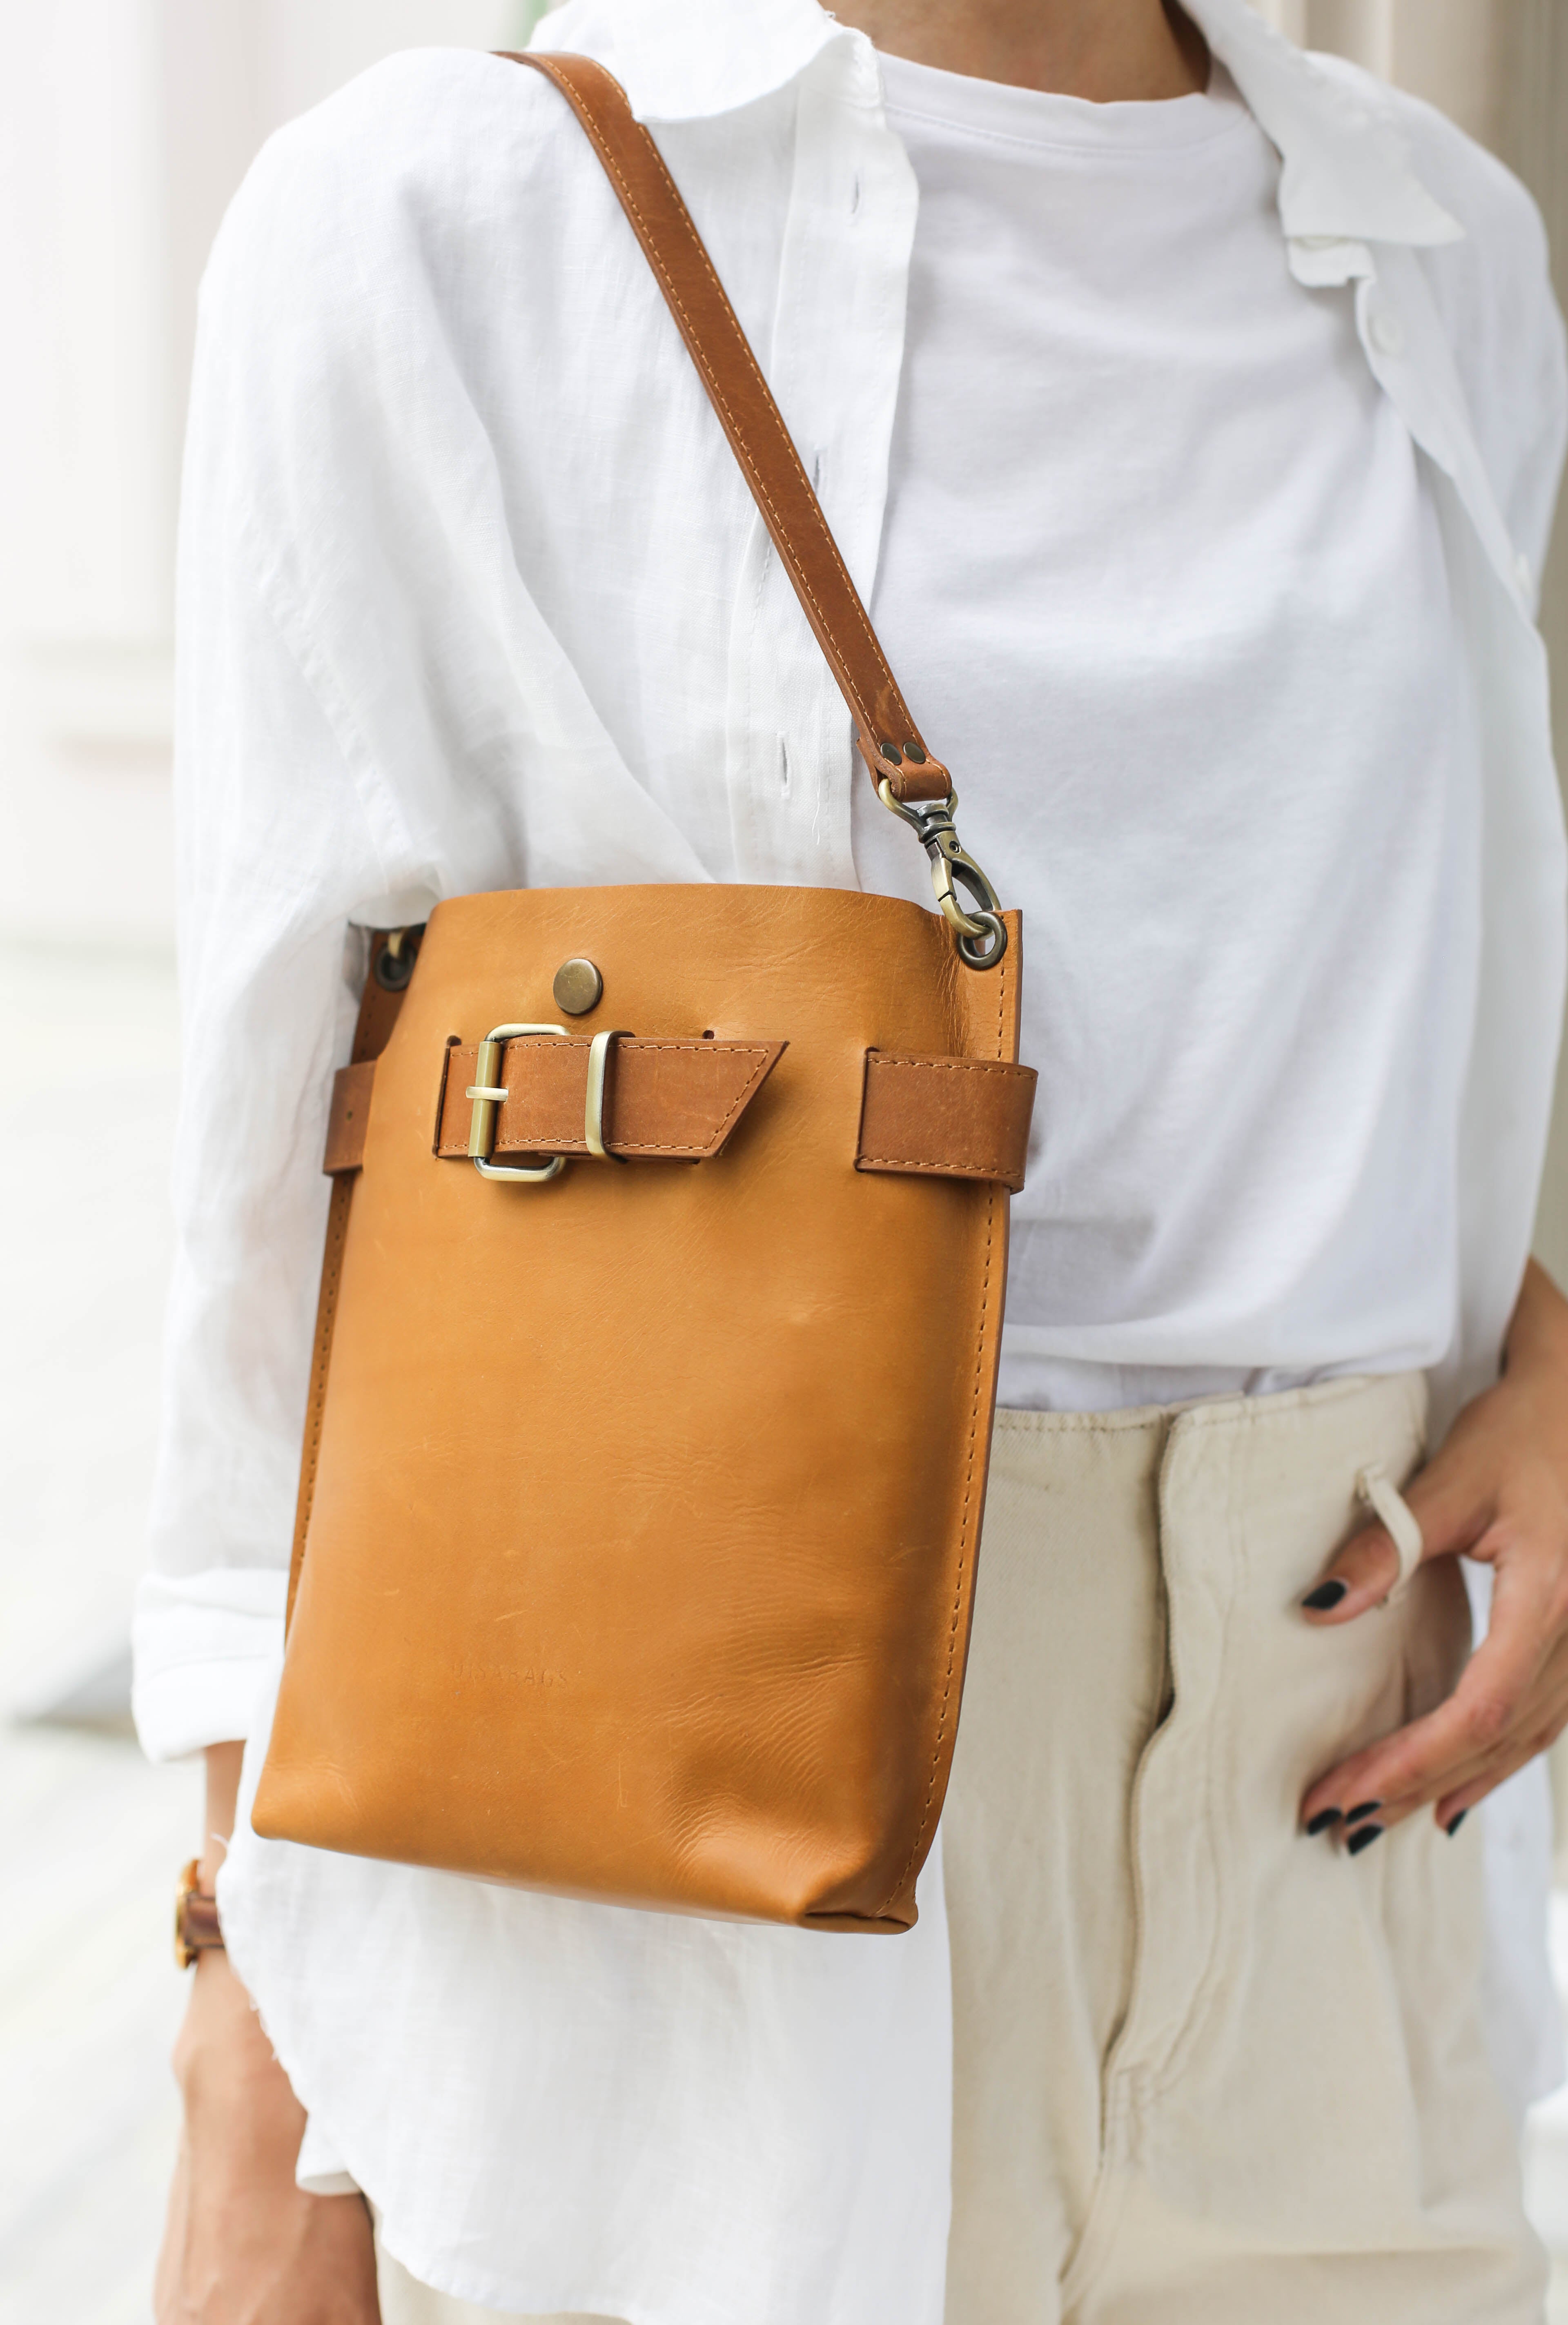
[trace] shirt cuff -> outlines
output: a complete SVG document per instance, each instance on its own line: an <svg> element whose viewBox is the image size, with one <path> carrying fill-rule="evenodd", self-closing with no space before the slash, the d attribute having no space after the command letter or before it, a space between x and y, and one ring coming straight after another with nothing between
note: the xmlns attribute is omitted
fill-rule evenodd
<svg viewBox="0 0 1568 2325"><path fill-rule="evenodd" d="M283 1570L218 1568L187 1576L148 1575L139 1584L132 1627L134 1666L132 1708L142 1747L154 1762L172 1760L219 1742L247 1739L258 1691L281 1656L288 1578Z"/></svg>

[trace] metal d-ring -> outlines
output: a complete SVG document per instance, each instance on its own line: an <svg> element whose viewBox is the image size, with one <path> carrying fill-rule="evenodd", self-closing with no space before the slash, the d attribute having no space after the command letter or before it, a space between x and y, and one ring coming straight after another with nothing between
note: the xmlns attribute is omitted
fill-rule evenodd
<svg viewBox="0 0 1568 2325"><path fill-rule="evenodd" d="M931 863L933 887L939 907L954 931L957 950L969 968L984 970L997 966L1007 949L1007 935L998 898L986 874L961 846L953 820L958 793L951 790L943 802L903 802L895 796L888 779L883 778L877 787L884 805L913 828ZM955 892L955 882L964 888L979 909L966 913Z"/></svg>
<svg viewBox="0 0 1568 2325"><path fill-rule="evenodd" d="M545 1024L507 1024L494 1027L478 1047L476 1066L476 1081L464 1094L474 1102L468 1153L481 1177L513 1184L541 1184L557 1178L565 1167L565 1156L556 1155L543 1167L494 1165L489 1159L494 1147L499 1107L511 1093L497 1083L505 1042L514 1037L542 1034L569 1039L565 1027Z"/></svg>
<svg viewBox="0 0 1568 2325"><path fill-rule="evenodd" d="M622 1162L626 1158L611 1154L604 1140L604 1107L609 1054L612 1045L626 1035L626 1029L608 1029L594 1035L589 1044L585 1102L584 1139L589 1156L601 1161Z"/></svg>

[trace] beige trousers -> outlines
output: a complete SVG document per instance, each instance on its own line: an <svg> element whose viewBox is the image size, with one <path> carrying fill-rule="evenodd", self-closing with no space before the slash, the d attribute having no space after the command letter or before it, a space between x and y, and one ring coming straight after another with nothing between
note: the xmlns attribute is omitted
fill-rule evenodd
<svg viewBox="0 0 1568 2325"><path fill-rule="evenodd" d="M503 2313L480 2307L437 2292L415 2280L377 2243L377 2258L382 2325L494 2325ZM601 2320L580 2315L530 2319L527 2325L617 2325L617 2320Z"/></svg>
<svg viewBox="0 0 1568 2325"><path fill-rule="evenodd" d="M960 2325L1540 2325L1545 2264L1523 2218L1516 2144L1485 2057L1476 2011L1481 1934L1480 1840L1473 1823L1451 1841L1423 1815L1351 1859L1333 1839L1299 1832L1298 1799L1321 1767L1446 1693L1469 1643L1462 1585L1450 1561L1421 1572L1386 1610L1337 1632L1312 1630L1296 1604L1357 1518L1357 1475L1375 1462L1401 1481L1420 1459L1424 1386L1413 1376L1157 1413L998 1416L961 1729L943 1826L955 2003L954 2201L946 2316ZM430 2293L383 2257L385 2325L478 2325L487 2313Z"/></svg>

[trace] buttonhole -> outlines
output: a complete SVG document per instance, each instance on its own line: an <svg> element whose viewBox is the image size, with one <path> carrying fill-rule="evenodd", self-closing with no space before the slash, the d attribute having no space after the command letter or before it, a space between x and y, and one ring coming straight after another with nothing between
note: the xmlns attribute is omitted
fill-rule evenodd
<svg viewBox="0 0 1568 2325"><path fill-rule="evenodd" d="M779 764L781 794L788 798L791 787L791 776L788 757L786 738L780 736L779 741Z"/></svg>
<svg viewBox="0 0 1568 2325"><path fill-rule="evenodd" d="M858 171L853 181L849 210L852 217L858 213L861 194L861 180Z"/></svg>

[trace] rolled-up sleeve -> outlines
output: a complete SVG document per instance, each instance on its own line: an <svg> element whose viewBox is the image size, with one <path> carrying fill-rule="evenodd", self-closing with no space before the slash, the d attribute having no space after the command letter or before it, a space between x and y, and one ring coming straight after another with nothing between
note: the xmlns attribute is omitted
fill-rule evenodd
<svg viewBox="0 0 1568 2325"><path fill-rule="evenodd" d="M151 1524L151 1564L134 1616L134 1709L145 1750L160 1760L246 1735L261 1676L279 1653L328 1190L320 1168L330 1074L348 1052L365 946L356 927L408 881L407 858L386 787L321 669L311 668L311 617L291 570L291 526L311 515L289 505L302 465L290 458L330 384L299 369L299 347L330 344L305 307L321 301L301 255L298 204L266 156L224 227L205 287L183 488L179 572L176 764L183 1069L173 1187L177 1246L168 1316L162 1433Z"/></svg>
<svg viewBox="0 0 1568 2325"><path fill-rule="evenodd" d="M389 60L270 141L225 221L204 287L182 500L177 620L176 788L184 1076L173 1190L177 1234L149 1578L136 1618L136 1705L149 1750L169 1754L245 1733L258 1658L278 1653L329 1195L320 1167L332 1070L348 1056L368 928L423 921L437 900L498 888L707 878L733 859L724 715L729 530L694 531L700 491L648 499L641 519L654 562L628 579L621 475L580 406L581 364L607 315L639 300L683 412L702 406L635 244L607 241L613 268L562 269L561 237L589 236L612 195L571 116L543 82L485 58L440 50ZM740 494L720 437L705 435L698 470ZM626 405L663 445L663 387ZM636 733L654 706L654 735L628 757L615 729ZM631 469L654 478L669 463L654 453ZM720 706L694 729L694 703Z"/></svg>
<svg viewBox="0 0 1568 2325"><path fill-rule="evenodd" d="M248 1733L253 1705L281 1649L287 1576L282 1569L220 1567L185 1576L150 1574L141 1579L133 1625L135 1667L133 1710L143 1747L153 1760L170 1760Z"/></svg>

